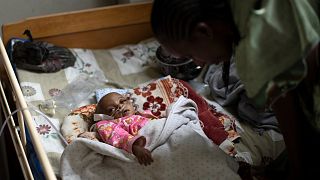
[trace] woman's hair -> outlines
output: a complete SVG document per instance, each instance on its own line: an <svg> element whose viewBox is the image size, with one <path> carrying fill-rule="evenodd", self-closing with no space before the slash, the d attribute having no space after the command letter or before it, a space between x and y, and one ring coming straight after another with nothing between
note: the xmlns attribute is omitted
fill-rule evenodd
<svg viewBox="0 0 320 180"><path fill-rule="evenodd" d="M232 27L235 34L235 43L239 42L239 34L237 29L234 23L232 13L229 4L226 0L154 0L152 9L151 18L151 25L156 38L163 40L169 40L173 41L186 40L190 37L194 27L200 22L209 22L213 20L219 20L228 23Z"/></svg>

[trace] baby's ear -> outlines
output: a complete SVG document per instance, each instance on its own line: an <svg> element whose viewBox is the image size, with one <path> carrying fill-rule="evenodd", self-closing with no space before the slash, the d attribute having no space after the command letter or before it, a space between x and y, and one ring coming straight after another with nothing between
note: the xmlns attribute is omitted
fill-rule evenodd
<svg viewBox="0 0 320 180"><path fill-rule="evenodd" d="M100 111L103 111L101 109L101 105L99 103L96 105L95 114L104 114Z"/></svg>

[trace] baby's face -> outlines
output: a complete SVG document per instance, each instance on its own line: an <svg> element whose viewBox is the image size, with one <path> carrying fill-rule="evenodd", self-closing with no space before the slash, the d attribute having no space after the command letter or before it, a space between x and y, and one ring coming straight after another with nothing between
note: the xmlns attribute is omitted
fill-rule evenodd
<svg viewBox="0 0 320 180"><path fill-rule="evenodd" d="M107 115L115 117L113 118L118 118L135 114L135 110L133 106L131 101L126 97L120 94L116 93L110 93L106 95L99 101L97 108L98 113L106 114Z"/></svg>

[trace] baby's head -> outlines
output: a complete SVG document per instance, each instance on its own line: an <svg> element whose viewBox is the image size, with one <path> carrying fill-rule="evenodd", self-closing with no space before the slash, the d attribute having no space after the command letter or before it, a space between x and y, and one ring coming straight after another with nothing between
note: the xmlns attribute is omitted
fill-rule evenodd
<svg viewBox="0 0 320 180"><path fill-rule="evenodd" d="M96 109L96 114L105 114L111 116L115 118L118 118L135 114L135 109L131 101L126 97L125 96L118 93L112 92L113 93L109 93L101 98L98 103Z"/></svg>

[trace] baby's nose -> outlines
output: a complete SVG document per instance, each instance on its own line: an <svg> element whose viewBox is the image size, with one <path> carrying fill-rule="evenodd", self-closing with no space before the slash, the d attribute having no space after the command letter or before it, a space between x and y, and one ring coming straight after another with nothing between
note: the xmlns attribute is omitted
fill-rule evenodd
<svg viewBox="0 0 320 180"><path fill-rule="evenodd" d="M117 111L121 111L124 106L124 103L120 104L118 104L117 107L116 111L117 109Z"/></svg>

